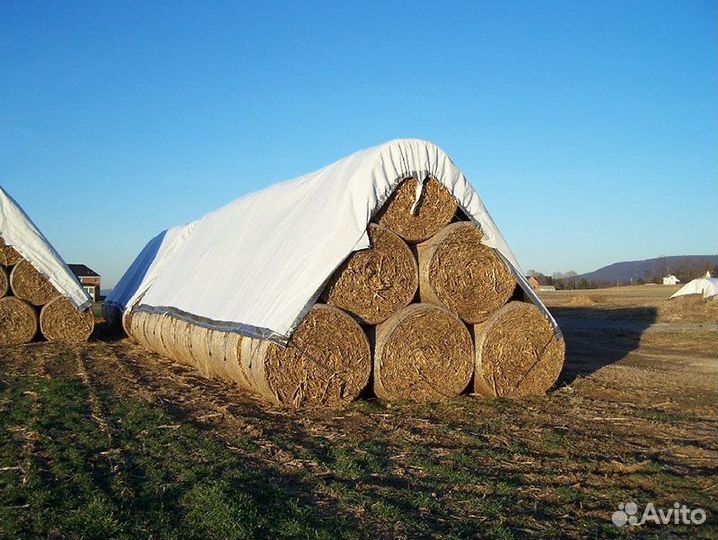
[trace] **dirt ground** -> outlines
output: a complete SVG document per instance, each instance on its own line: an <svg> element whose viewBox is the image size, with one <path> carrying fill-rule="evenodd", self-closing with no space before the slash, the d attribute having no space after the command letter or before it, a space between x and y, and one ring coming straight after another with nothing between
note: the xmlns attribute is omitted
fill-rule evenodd
<svg viewBox="0 0 718 540"><path fill-rule="evenodd" d="M487 400L471 395L438 405L386 404L368 398L339 410L287 410L270 406L235 386L202 378L190 369L150 353L99 324L90 344L73 347L38 342L0 351L3 419L0 461L0 537L99 538L308 538L480 538L671 537L714 538L718 532L718 467L716 417L718 391L716 301L666 299L677 287L644 286L597 290L541 293L559 323L567 341L567 361L557 387L546 396L520 400ZM616 527L610 519L622 502L668 508L677 503L706 511L703 525L668 524ZM67 496L62 490L67 482L74 488Z"/></svg>

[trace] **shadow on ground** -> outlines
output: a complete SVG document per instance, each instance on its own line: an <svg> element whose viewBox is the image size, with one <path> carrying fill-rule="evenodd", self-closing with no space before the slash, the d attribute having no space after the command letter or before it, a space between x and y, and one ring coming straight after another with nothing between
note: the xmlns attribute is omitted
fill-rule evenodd
<svg viewBox="0 0 718 540"><path fill-rule="evenodd" d="M650 307L630 308L556 307L551 309L565 337L567 350L566 361L558 384L571 384L576 378L587 376L608 365L618 363L640 347L641 337L656 321L658 316L657 309Z"/></svg>

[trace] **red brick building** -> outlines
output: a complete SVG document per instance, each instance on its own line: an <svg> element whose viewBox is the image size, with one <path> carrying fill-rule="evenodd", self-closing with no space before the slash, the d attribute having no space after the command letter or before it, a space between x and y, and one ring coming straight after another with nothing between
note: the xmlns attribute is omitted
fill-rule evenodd
<svg viewBox="0 0 718 540"><path fill-rule="evenodd" d="M536 292L540 291L539 290L540 284L538 280L533 276L527 276L527 280L532 289Z"/></svg>
<svg viewBox="0 0 718 540"><path fill-rule="evenodd" d="M78 279L84 288L96 302L100 299L101 276L93 270L82 264L69 264L68 266Z"/></svg>

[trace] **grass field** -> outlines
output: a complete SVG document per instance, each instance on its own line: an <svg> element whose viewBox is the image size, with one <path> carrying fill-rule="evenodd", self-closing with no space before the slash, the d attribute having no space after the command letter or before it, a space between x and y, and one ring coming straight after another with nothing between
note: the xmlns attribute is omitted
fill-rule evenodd
<svg viewBox="0 0 718 540"><path fill-rule="evenodd" d="M391 404L366 399L339 410L290 411L269 407L236 387L201 378L191 370L148 353L99 325L91 343L77 348L40 342L0 351L0 538L140 539L315 538L634 538L715 538L718 534L716 410L718 383L715 303L665 301L673 287L645 287L548 293L543 297L561 323L568 345L567 363L558 386L548 396L522 400L486 400L470 396L440 405ZM649 525L618 528L610 521L620 502L669 508L676 502L707 511L704 525Z"/></svg>

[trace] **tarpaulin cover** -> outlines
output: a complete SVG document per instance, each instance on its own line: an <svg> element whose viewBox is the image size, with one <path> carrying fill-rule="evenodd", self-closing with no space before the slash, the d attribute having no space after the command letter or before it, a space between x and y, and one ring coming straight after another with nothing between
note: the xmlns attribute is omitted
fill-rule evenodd
<svg viewBox="0 0 718 540"><path fill-rule="evenodd" d="M670 297L671 298L688 295L699 294L705 299L718 295L718 278L698 278L700 279L695 279L686 284Z"/></svg>
<svg viewBox="0 0 718 540"><path fill-rule="evenodd" d="M540 307L555 326L555 322L526 281L514 256L475 190L448 156L431 142L410 139L394 141L356 153L318 171L245 196L187 226L179 237L164 233L152 239L107 300L129 310L141 296L137 309L157 313L170 313L181 319L220 330L236 332L253 337L285 342L316 300L325 282L345 259L354 251L368 247L367 225L402 180L412 177L422 181L433 177L453 195L462 211L483 231L483 243L496 249L509 265L525 293Z"/></svg>
<svg viewBox="0 0 718 540"><path fill-rule="evenodd" d="M182 246L192 229L193 224L189 224L172 228L164 231L150 240L137 257L105 300L105 306L117 308L123 312L135 305L162 271L167 262L171 260L176 251Z"/></svg>
<svg viewBox="0 0 718 540"><path fill-rule="evenodd" d="M92 305L93 300L77 279L65 262L18 204L4 189L0 186L0 232L6 244L11 246L17 251L42 274L49 279L50 283L64 296L68 298L78 309L83 310Z"/></svg>

